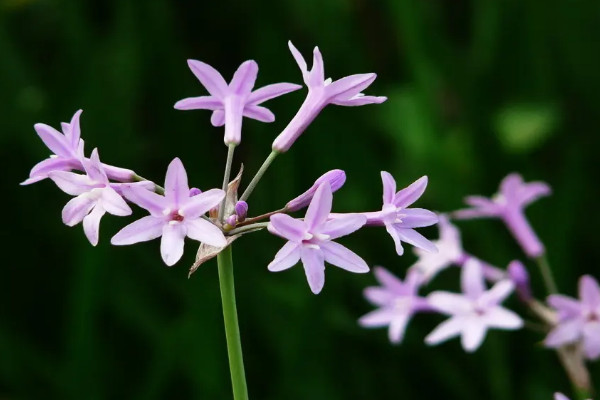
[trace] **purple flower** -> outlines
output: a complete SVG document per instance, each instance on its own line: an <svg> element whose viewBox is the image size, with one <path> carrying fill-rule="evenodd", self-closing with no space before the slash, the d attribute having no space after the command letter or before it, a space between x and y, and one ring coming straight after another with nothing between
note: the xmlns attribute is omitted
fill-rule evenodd
<svg viewBox="0 0 600 400"><path fill-rule="evenodd" d="M548 335L545 340L545 345L552 348L557 348L567 344L582 340L584 353L588 359L594 360L600 357L600 288L597 281L592 277L588 275L583 275L579 281L579 301L570 297L562 295L552 295L548 297L548 303L558 311L558 322L556 326Z"/></svg>
<svg viewBox="0 0 600 400"><path fill-rule="evenodd" d="M325 261L348 271L358 273L368 272L369 268L365 261L353 252L332 240L349 234L357 230L365 224L366 218L359 214L351 214L334 219L328 220L332 205L332 192L329 183L324 182L317 190L307 210L304 220L295 219L286 214L276 214L270 217L268 228L270 232L289 241L279 250L274 259L268 266L269 271L276 272L284 270L293 266L301 259L311 291L317 295L323 288L325 277Z"/></svg>
<svg viewBox="0 0 600 400"><path fill-rule="evenodd" d="M272 147L276 151L285 153L326 105L333 104L344 106L358 106L375 103L383 103L387 97L365 96L361 92L365 89L375 80L376 74L372 73L366 74L357 74L345 77L334 82L330 79L325 79L323 59L318 47L313 48L313 68L309 71L305 60L299 52L290 41L288 44L291 52L301 70L304 81L308 88L308 95L295 116L284 130L274 141Z"/></svg>
<svg viewBox="0 0 600 400"><path fill-rule="evenodd" d="M127 245L154 239L162 236L161 243L161 253L163 261L169 266L173 265L182 257L184 246L184 237L188 237L215 247L223 247L227 244L221 229L201 217L212 208L217 206L226 195L221 189L213 189L191 196L186 172L182 163L177 157L170 164L167 171L165 182L165 195L161 196L151 191L133 185L123 188L123 192L127 199L150 212L149 216L144 217L126 226L112 238L111 243L115 245Z"/></svg>
<svg viewBox="0 0 600 400"><path fill-rule="evenodd" d="M557 391L554 395L554 400L571 400L563 394L558 392ZM590 400L592 399L588 399L586 400Z"/></svg>
<svg viewBox="0 0 600 400"><path fill-rule="evenodd" d="M235 213L237 217L237 221L240 222L244 221L246 219L249 207L246 201L239 201L235 204L234 209Z"/></svg>
<svg viewBox="0 0 600 400"><path fill-rule="evenodd" d="M515 285L517 294L522 302L527 302L533 299L530 283L529 275L525 267L519 260L514 260L510 262L507 268L508 277Z"/></svg>
<svg viewBox="0 0 600 400"><path fill-rule="evenodd" d="M510 174L501 182L500 192L491 199L480 196L470 196L465 199L466 203L474 208L470 209L460 210L455 213L456 218L466 219L484 217L494 217L501 218L524 251L530 257L537 258L545 253L544 247L530 225L525 216L524 209L527 205L542 197L550 194L551 190L547 184L539 182L524 183L520 175L516 174Z"/></svg>
<svg viewBox="0 0 600 400"><path fill-rule="evenodd" d="M397 254L402 255L404 251L401 242L403 241L429 252L436 252L437 250L435 245L416 231L414 228L424 227L432 225L438 222L438 218L436 214L428 210L417 208L407 208L422 196L427 185L427 177L424 176L405 188L396 193L396 183L392 175L382 170L381 174L383 183L383 206L381 211L376 212L364 213L367 218L367 225L385 226L387 231L391 236L395 243Z"/></svg>
<svg viewBox="0 0 600 400"><path fill-rule="evenodd" d="M97 245L99 238L99 227L100 221L105 212L119 216L131 215L132 211L125 201L111 185L99 159L98 150L94 149L89 160L84 159L83 163L87 176L66 171L50 171L48 176L65 192L75 197L66 204L62 211L62 218L64 223L69 226L73 226L83 221L84 233L92 245Z"/></svg>
<svg viewBox="0 0 600 400"><path fill-rule="evenodd" d="M321 184L325 182L328 182L333 193L344 185L346 178L345 172L343 170L335 169L327 172L317 179L311 188L297 197L287 203L285 208L291 212L299 210L309 205L316 191Z"/></svg>
<svg viewBox="0 0 600 400"><path fill-rule="evenodd" d="M389 340L393 343L401 343L403 339L406 328L410 320L415 313L421 311L432 310L425 299L416 295L423 281L421 274L417 271L409 271L404 282L403 282L384 268L379 267L375 269L375 275L381 286L365 288L364 296L374 305L380 308L367 314L359 319L359 324L364 327L373 328L389 326Z"/></svg>
<svg viewBox="0 0 600 400"><path fill-rule="evenodd" d="M231 81L228 85L221 74L208 64L195 60L188 60L188 65L193 73L211 95L183 99L177 102L174 107L180 110L207 109L213 111L211 121L213 126L225 126L225 133L224 140L225 144L240 144L241 138L242 117L246 117L263 122L273 122L275 118L274 114L266 108L259 105L263 102L293 91L300 89L300 85L285 83L272 84L253 91L258 71L258 64L252 60L242 63L235 73Z"/></svg>
<svg viewBox="0 0 600 400"><path fill-rule="evenodd" d="M428 299L430 304L440 312L452 316L433 330L425 339L427 344L434 345L445 341L461 334L463 348L469 352L475 351L482 343L488 328L494 328L512 330L522 328L523 320L515 313L499 305L514 289L513 283L507 280L499 281L491 289L486 290L481 266L478 261L471 259L464 265L461 277L461 283L463 294L444 292L435 292L429 295Z"/></svg>

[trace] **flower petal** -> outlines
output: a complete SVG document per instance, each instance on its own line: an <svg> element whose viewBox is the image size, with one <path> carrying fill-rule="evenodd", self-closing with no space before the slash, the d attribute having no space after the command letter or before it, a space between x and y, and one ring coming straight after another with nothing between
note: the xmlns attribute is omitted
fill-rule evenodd
<svg viewBox="0 0 600 400"><path fill-rule="evenodd" d="M83 226L85 235L93 246L97 245L99 238L99 227L100 221L105 212L104 208L101 205L97 204L89 214L83 218Z"/></svg>
<svg viewBox="0 0 600 400"><path fill-rule="evenodd" d="M323 182L317 189L306 213L304 221L309 229L310 230L315 228L322 224L327 218L331 210L332 204L332 193L331 188L328 182Z"/></svg>
<svg viewBox="0 0 600 400"><path fill-rule="evenodd" d="M304 82L308 85L308 70L306 62L301 54L292 43L291 41L288 41L288 46L294 58L302 73Z"/></svg>
<svg viewBox="0 0 600 400"><path fill-rule="evenodd" d="M278 272L289 268L295 265L300 259L300 246L296 243L288 241L276 254L272 262L268 266L268 270L272 272Z"/></svg>
<svg viewBox="0 0 600 400"><path fill-rule="evenodd" d="M186 98L181 100L174 104L174 108L180 110L193 110L198 109L215 110L223 108L223 102L219 99L213 96L200 96L196 97Z"/></svg>
<svg viewBox="0 0 600 400"><path fill-rule="evenodd" d="M128 204L125 201L115 190L110 187L105 187L107 188L102 189L102 197L101 204L104 209L109 213L113 215L120 216L124 216L131 215L132 211Z"/></svg>
<svg viewBox="0 0 600 400"><path fill-rule="evenodd" d="M386 101L388 97L382 96L366 96L361 93L348 99L341 99L337 100L337 99L330 100L330 103L341 106L361 106L371 104L380 104Z"/></svg>
<svg viewBox="0 0 600 400"><path fill-rule="evenodd" d="M432 242L427 239L422 235L413 229L404 229L401 224L395 224L394 227L397 232L399 239L412 245L420 248L431 253L437 253L437 248Z"/></svg>
<svg viewBox="0 0 600 400"><path fill-rule="evenodd" d="M159 218L152 216L147 216L137 220L121 229L117 234L112 237L111 244L116 245L128 245L140 242L148 241L156 238L162 235L163 226L165 222L163 218Z"/></svg>
<svg viewBox="0 0 600 400"><path fill-rule="evenodd" d="M184 226L180 223L175 224L164 224L162 230L162 236L160 249L162 258L166 265L171 266L181 259L184 249L184 239L186 235Z"/></svg>
<svg viewBox="0 0 600 400"><path fill-rule="evenodd" d="M192 72L212 96L223 99L228 92L228 85L220 73L211 66L200 61L194 60L188 60L188 65Z"/></svg>
<svg viewBox="0 0 600 400"><path fill-rule="evenodd" d="M364 295L367 300L373 304L378 306L382 306L389 305L393 300L397 298L397 295L387 289L379 287L367 287L364 291Z"/></svg>
<svg viewBox="0 0 600 400"><path fill-rule="evenodd" d="M558 348L565 344L572 343L578 340L582 333L583 327L583 322L579 319L573 319L559 324L547 335L544 341L545 346L552 348Z"/></svg>
<svg viewBox="0 0 600 400"><path fill-rule="evenodd" d="M74 169L78 167L82 169L81 163L78 161L74 162L73 160L56 157L51 157L40 162L33 167L31 171L28 179L21 183L21 185L28 185L39 181L47 178L49 173L55 171L68 171Z"/></svg>
<svg viewBox="0 0 600 400"><path fill-rule="evenodd" d="M398 313L392 320L389 326L388 336L391 343L398 344L402 342L405 332L406 328L412 314L404 313Z"/></svg>
<svg viewBox="0 0 600 400"><path fill-rule="evenodd" d="M361 214L349 214L330 220L326 221L320 231L324 234L329 235L330 239L334 239L351 234L365 225L367 218Z"/></svg>
<svg viewBox="0 0 600 400"><path fill-rule="evenodd" d="M481 263L477 260L473 258L469 258L463 266L463 269L461 275L461 289L464 294L471 299L476 299L484 293L486 289L482 269Z"/></svg>
<svg viewBox="0 0 600 400"><path fill-rule="evenodd" d="M274 234L294 242L298 243L305 239L306 230L307 231L305 222L293 218L286 214L275 214L270 217L270 222L268 228L270 232Z"/></svg>
<svg viewBox="0 0 600 400"><path fill-rule="evenodd" d="M509 280L505 279L498 282L489 290L483 293L478 301L485 306L492 306L497 305L503 302L514 290L515 286L513 282Z"/></svg>
<svg viewBox="0 0 600 400"><path fill-rule="evenodd" d="M386 230L389 233L393 240L395 244L395 248L398 256L402 256L404 251L403 247L402 246L400 237L398 234L399 230L395 228L394 224L385 224Z"/></svg>
<svg viewBox="0 0 600 400"><path fill-rule="evenodd" d="M238 68L234 74L232 79L229 85L229 94L234 93L240 95L245 94L249 94L253 87L254 87L257 76L258 71L258 67L257 63L253 60L248 60L241 64Z"/></svg>
<svg viewBox="0 0 600 400"><path fill-rule="evenodd" d="M65 136L50 126L42 123L38 123L33 126L39 136L47 147L55 154L59 156L70 158L72 155L72 150L71 145Z"/></svg>
<svg viewBox="0 0 600 400"><path fill-rule="evenodd" d="M189 199L189 190L187 174L183 165L180 159L176 157L169 165L167 171L165 181L165 196L167 200L177 206L183 206L185 200Z"/></svg>
<svg viewBox="0 0 600 400"><path fill-rule="evenodd" d="M402 281L393 274L386 269L382 267L374 267L374 273L377 280L381 285L390 290L396 293L400 294L404 294L404 285Z"/></svg>
<svg viewBox="0 0 600 400"><path fill-rule="evenodd" d="M359 319L359 323L362 327L371 328L375 328L379 327L388 326L394 318L394 312L392 308L382 308L373 311L363 316Z"/></svg>
<svg viewBox="0 0 600 400"><path fill-rule="evenodd" d="M164 196L159 195L143 187L136 185L131 185L123 184L121 190L126 199L150 212L154 216L159 217L163 217L163 211L167 206L167 201Z"/></svg>
<svg viewBox="0 0 600 400"><path fill-rule="evenodd" d="M226 239L221 230L212 223L201 218L190 220L186 217L185 221L185 225L187 229L187 236L193 239L214 247L225 247L227 243Z"/></svg>
<svg viewBox="0 0 600 400"><path fill-rule="evenodd" d="M211 116L211 124L215 127L219 127L224 125L225 123L225 113L223 109L214 110Z"/></svg>
<svg viewBox="0 0 600 400"><path fill-rule="evenodd" d="M331 101L347 100L357 95L365 89L375 80L377 75L373 73L367 73L365 74L354 74L337 80L326 87L327 95L330 97Z"/></svg>
<svg viewBox="0 0 600 400"><path fill-rule="evenodd" d="M66 193L73 196L77 196L93 189L95 183L88 176L65 171L53 171L48 174L49 178L53 180L60 189Z"/></svg>
<svg viewBox="0 0 600 400"><path fill-rule="evenodd" d="M396 191L396 184L395 180L391 174L385 171L381 171L381 175L383 186L383 203L388 204L393 203L394 198Z"/></svg>
<svg viewBox="0 0 600 400"><path fill-rule="evenodd" d="M440 291L437 291L430 294L427 298L427 302L439 312L450 315L458 315L467 313L472 310L472 302L464 296L460 294Z"/></svg>
<svg viewBox="0 0 600 400"><path fill-rule="evenodd" d="M353 252L344 246L335 242L327 241L319 242L319 245L323 253L325 260L329 263L336 266L351 272L360 273L365 273L369 271L369 267L363 259Z"/></svg>
<svg viewBox="0 0 600 400"><path fill-rule="evenodd" d="M249 118L262 122L269 123L275 121L275 115L268 109L264 107L256 105L245 105L243 112L243 116Z"/></svg>
<svg viewBox="0 0 600 400"><path fill-rule="evenodd" d="M74 149L78 147L80 138L80 117L83 110L79 109L81 110L76 111L71 120L69 126L69 134L66 132L64 132L70 143L72 148Z"/></svg>
<svg viewBox="0 0 600 400"><path fill-rule="evenodd" d="M248 104L257 105L261 103L280 96L297 90L303 87L300 85L289 83L277 83L268 85L254 91L249 95L248 100Z"/></svg>
<svg viewBox="0 0 600 400"><path fill-rule="evenodd" d="M464 349L468 352L474 352L482 343L484 339L486 334L487 328L481 319L476 317L466 318L462 333L461 343Z"/></svg>
<svg viewBox="0 0 600 400"><path fill-rule="evenodd" d="M583 342L584 352L587 358L591 360L594 360L600 357L600 322L590 322L584 325L583 330Z"/></svg>
<svg viewBox="0 0 600 400"><path fill-rule="evenodd" d="M322 252L319 250L305 247L301 247L301 258L307 279L310 288L313 293L316 294L320 293L324 285L325 277L325 271L324 258Z"/></svg>
<svg viewBox="0 0 600 400"><path fill-rule="evenodd" d="M425 339L425 343L429 345L435 345L443 342L458 335L462 332L464 322L464 318L456 317L451 317L437 326Z"/></svg>
<svg viewBox="0 0 600 400"><path fill-rule="evenodd" d="M184 212L186 219L195 219L201 216L213 208L219 205L225 196L225 192L220 189L212 189L191 197L188 197L184 203L180 205L180 209Z"/></svg>
<svg viewBox="0 0 600 400"><path fill-rule="evenodd" d="M417 208L411 208L400 211L402 215L401 219L402 221L401 226L405 228L414 228L425 227L433 225L438 222L438 217L435 213L425 209Z"/></svg>
<svg viewBox="0 0 600 400"><path fill-rule="evenodd" d="M428 182L428 176L423 176L417 180L407 187L399 191L394 197L393 203L398 207L407 208L421 197L425 190L427 186Z"/></svg>
<svg viewBox="0 0 600 400"><path fill-rule="evenodd" d="M96 203L97 202L85 193L70 200L65 206L62 211L62 219L65 224L69 226L73 226L77 224L82 221L85 216L89 213Z"/></svg>
<svg viewBox="0 0 600 400"><path fill-rule="evenodd" d="M484 323L489 327L500 329L512 330L521 328L523 325L523 321L520 316L512 311L502 307L494 307L487 310L486 311L483 317Z"/></svg>
<svg viewBox="0 0 600 400"><path fill-rule="evenodd" d="M325 78L324 77L324 65L322 56L318 47L315 47L313 51L313 64L309 76L309 80L308 84L310 87L314 87L323 86Z"/></svg>
<svg viewBox="0 0 600 400"><path fill-rule="evenodd" d="M96 147L92 152L90 159L83 159L83 164L88 175L91 179L97 182L102 183L108 183L108 179L106 174L103 169L102 165L100 161L98 151Z"/></svg>
<svg viewBox="0 0 600 400"><path fill-rule="evenodd" d="M531 182L524 185L519 192L519 202L523 207L537 200L542 197L548 196L552 193L550 186L543 182Z"/></svg>
<svg viewBox="0 0 600 400"><path fill-rule="evenodd" d="M582 303L589 306L591 308L596 308L600 306L600 287L597 282L591 275L585 275L580 278L579 285L579 295Z"/></svg>

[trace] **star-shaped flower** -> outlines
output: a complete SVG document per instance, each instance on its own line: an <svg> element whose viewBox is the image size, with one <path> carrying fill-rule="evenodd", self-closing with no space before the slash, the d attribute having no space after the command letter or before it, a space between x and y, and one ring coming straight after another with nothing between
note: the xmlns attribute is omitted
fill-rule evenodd
<svg viewBox="0 0 600 400"><path fill-rule="evenodd" d="M186 172L182 163L177 157L170 164L167 171L165 182L165 195L162 196L140 187L131 185L123 188L123 193L127 199L150 212L149 216L144 217L126 226L112 238L111 243L115 245L127 245L154 239L162 236L161 243L161 253L163 261L169 266L173 265L181 258L184 248L184 237L188 237L215 247L222 247L226 246L226 240L221 230L212 223L202 218L205 213L219 204L226 194L221 189L212 189L199 194L191 195Z"/></svg>
<svg viewBox="0 0 600 400"><path fill-rule="evenodd" d="M423 282L421 274L415 270L408 272L404 283L384 268L379 267L375 269L375 275L381 286L371 287L366 288L364 292L365 297L374 305L380 308L367 314L359 319L359 324L364 327L373 328L389 326L388 334L391 342L396 344L402 342L407 325L414 314L420 311L430 310L431 308L425 299L418 296L417 292Z"/></svg>
<svg viewBox="0 0 600 400"><path fill-rule="evenodd" d="M188 60L188 65L193 73L211 95L183 99L177 102L174 107L180 110L204 109L213 111L211 119L213 126L225 126L225 133L224 140L225 144L240 144L241 138L242 118L246 117L263 122L273 122L275 118L274 114L268 109L259 104L287 93L300 89L300 85L288 83L282 83L272 84L253 91L259 67L255 61L249 60L241 64L228 85L220 73L208 64L195 60Z"/></svg>
<svg viewBox="0 0 600 400"><path fill-rule="evenodd" d="M388 98L381 96L366 96L361 92L369 86L376 79L376 74L372 73L351 75L337 80L325 79L323 58L317 46L313 50L313 68L309 71L306 62L300 53L290 41L288 45L302 73L304 82L308 88L308 94L304 102L295 116L273 143L272 147L274 151L283 152L288 150L295 141L317 116L323 108L329 104L334 104L344 106L358 106L384 102Z"/></svg>
<svg viewBox="0 0 600 400"><path fill-rule="evenodd" d="M511 330L522 328L523 320L515 313L502 307L501 302L512 293L514 286L512 282L504 280L497 283L490 289L486 291L481 265L477 260L471 259L464 265L461 277L461 283L463 294L444 292L434 292L428 296L429 304L440 312L452 316L433 330L425 339L427 344L434 345L445 341L461 334L463 348L469 352L475 351L484 340L487 329L492 328Z"/></svg>
<svg viewBox="0 0 600 400"><path fill-rule="evenodd" d="M583 349L586 356L589 360L594 360L600 358L600 288L597 281L592 277L588 275L583 275L579 281L579 301L570 297L562 295L552 295L548 297L548 303L558 311L558 323L545 339L545 345L552 348L557 348L567 344L581 340L583 344Z"/></svg>
<svg viewBox="0 0 600 400"><path fill-rule="evenodd" d="M107 212L114 215L121 216L131 215L132 211L125 201L111 185L100 161L97 149L94 149L89 160L83 158L83 163L87 176L66 171L49 171L49 177L65 192L76 197L69 201L63 209L62 214L63 222L69 226L73 226L83 221L84 233L92 245L97 245L99 238L99 226L102 216Z"/></svg>
<svg viewBox="0 0 600 400"><path fill-rule="evenodd" d="M467 219L485 217L496 217L502 219L525 252L529 256L535 258L544 254L545 248L533 230L526 218L524 212L525 207L536 200L551 193L550 187L542 182L525 183L519 174L510 174L501 182L499 194L490 199L480 196L469 196L464 201L473 208L458 211L454 213L456 218Z"/></svg>
<svg viewBox="0 0 600 400"><path fill-rule="evenodd" d="M369 268L363 259L350 250L332 240L349 234L357 230L365 224L366 218L359 214L351 214L334 219L328 219L332 205L332 191L328 182L324 182L318 188L307 210L304 220L295 219L286 214L276 214L270 217L270 222L268 228L270 232L289 240L277 253L274 260L268 265L268 269L273 272L285 270L295 265L298 261L302 261L307 279L311 290L314 294L318 294L322 289L325 281L325 261L348 271L358 273L368 272Z"/></svg>

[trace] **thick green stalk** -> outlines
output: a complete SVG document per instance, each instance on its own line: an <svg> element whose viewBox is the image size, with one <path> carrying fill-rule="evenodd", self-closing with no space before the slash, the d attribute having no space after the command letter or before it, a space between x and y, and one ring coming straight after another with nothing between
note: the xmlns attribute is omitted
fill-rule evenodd
<svg viewBox="0 0 600 400"><path fill-rule="evenodd" d="M233 268L232 253L232 246L230 245L218 254L217 258L221 295L227 345L234 400L247 400L248 398L240 336L236 306Z"/></svg>

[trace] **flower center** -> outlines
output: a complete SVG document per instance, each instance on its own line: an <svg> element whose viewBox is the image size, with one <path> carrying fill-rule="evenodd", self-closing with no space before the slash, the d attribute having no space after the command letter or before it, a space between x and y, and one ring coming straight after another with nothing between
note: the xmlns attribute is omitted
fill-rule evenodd
<svg viewBox="0 0 600 400"><path fill-rule="evenodd" d="M180 210L172 210L169 208L167 208L163 210L163 215L165 215L169 221L170 224L176 224L183 221L184 219L184 214L183 210L179 209Z"/></svg>

